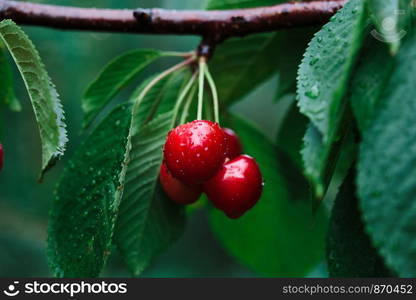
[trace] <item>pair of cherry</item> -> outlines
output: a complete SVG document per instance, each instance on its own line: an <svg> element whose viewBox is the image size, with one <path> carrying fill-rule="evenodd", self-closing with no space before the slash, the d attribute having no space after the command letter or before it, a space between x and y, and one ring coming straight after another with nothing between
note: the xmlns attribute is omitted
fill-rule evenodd
<svg viewBox="0 0 416 300"><path fill-rule="evenodd" d="M238 136L230 129L222 128L216 123L204 120L198 120L178 126L169 132L164 148L164 161L160 170L160 182L166 193L172 201L184 205L194 203L204 191L212 203L230 218L238 218L255 205L261 196L262 188L262 176L259 168L254 159L246 155L241 155L241 146Z"/></svg>

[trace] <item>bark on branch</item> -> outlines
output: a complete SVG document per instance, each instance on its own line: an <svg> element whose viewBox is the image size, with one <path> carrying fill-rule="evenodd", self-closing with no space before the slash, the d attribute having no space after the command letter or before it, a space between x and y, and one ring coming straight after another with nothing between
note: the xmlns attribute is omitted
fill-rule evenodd
<svg viewBox="0 0 416 300"><path fill-rule="evenodd" d="M242 36L256 33L273 31L281 29L315 25L321 25L327 22L332 15L345 4L346 0L325 0L309 2L295 2L266 7L233 10L211 11L182 11L159 9L148 9L126 10L83 8L38 4L4 0L0 0L0 19L12 19L18 24L50 27L67 30L80 30L153 34L163 34L198 35L213 41L220 41L231 36Z"/></svg>

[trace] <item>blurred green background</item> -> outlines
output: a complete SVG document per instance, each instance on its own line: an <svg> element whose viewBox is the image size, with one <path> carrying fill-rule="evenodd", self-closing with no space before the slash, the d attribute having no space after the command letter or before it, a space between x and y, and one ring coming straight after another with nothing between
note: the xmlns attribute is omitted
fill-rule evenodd
<svg viewBox="0 0 416 300"><path fill-rule="evenodd" d="M27 95L17 72L15 83L16 92L23 105L23 112L15 113L4 110L0 111L1 125L0 137L5 149L5 168L0 174L0 276L51 276L47 265L45 252L47 216L51 201L54 196L54 190L65 163L79 144L83 137L80 133L82 114L80 100L86 87L109 60L128 50L139 48L154 48L175 51L185 51L194 50L200 38L171 36L153 36L64 31L59 31L45 28L23 27L35 43L60 94L66 113L70 142L64 159L48 174L43 184L37 184L37 178L40 167L40 145L38 133ZM187 230L183 237L166 252L161 255L143 275L149 277L240 276L257 276L254 273L240 265L222 249L211 233L204 212L197 212L190 218ZM270 80L242 101L232 107L233 111L255 122L270 139L274 140L282 116L294 97L289 97L277 104L273 103L278 78L271 78ZM94 0L60 0L58 1L32 1L60 5L111 8L159 7L181 9L192 9L204 7L204 1L198 0ZM115 253L111 259L103 276L130 276ZM170 62L166 60L151 66L149 73L159 71ZM326 275L322 268L318 268L311 276L321 276ZM126 99L129 90L119 96L119 100Z"/></svg>

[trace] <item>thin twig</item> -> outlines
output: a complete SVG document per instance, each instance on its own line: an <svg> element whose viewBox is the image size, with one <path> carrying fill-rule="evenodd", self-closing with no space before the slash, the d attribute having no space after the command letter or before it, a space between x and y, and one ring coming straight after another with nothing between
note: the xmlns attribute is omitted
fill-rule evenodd
<svg viewBox="0 0 416 300"><path fill-rule="evenodd" d="M332 15L345 4L346 0L299 2L286 3L273 6L233 10L212 11L196 10L192 11L188 10L183 11L160 9L145 9L129 10L103 9L70 7L4 0L0 0L0 19L13 19L17 24L43 26L68 30L80 30L153 34L174 34L197 35L210 38L217 41L233 36L242 36L255 33L273 31L281 29L317 25L321 25L327 22Z"/></svg>

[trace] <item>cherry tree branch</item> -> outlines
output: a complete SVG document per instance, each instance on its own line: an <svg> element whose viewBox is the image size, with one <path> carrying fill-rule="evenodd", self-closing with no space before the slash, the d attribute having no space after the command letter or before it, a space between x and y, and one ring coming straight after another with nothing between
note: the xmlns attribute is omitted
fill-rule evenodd
<svg viewBox="0 0 416 300"><path fill-rule="evenodd" d="M147 9L125 10L85 8L58 6L4 0L0 0L0 19L12 19L18 24L50 27L67 30L80 30L129 33L157 34L196 35L202 36L206 40L216 43L233 36L243 36L256 33L273 31L281 29L315 25L321 25L327 22L332 15L345 4L346 0L325 0L309 2L295 2L266 7L232 10L213 10L209 11L197 10L188 10L182 11L159 9Z"/></svg>

